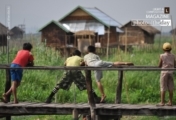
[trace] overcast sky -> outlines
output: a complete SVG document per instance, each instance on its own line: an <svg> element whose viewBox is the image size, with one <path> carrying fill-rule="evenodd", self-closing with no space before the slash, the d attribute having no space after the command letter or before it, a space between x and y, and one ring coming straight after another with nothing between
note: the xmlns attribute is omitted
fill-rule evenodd
<svg viewBox="0 0 176 120"><path fill-rule="evenodd" d="M11 28L19 24L21 24L25 23L26 27L26 32L29 33L33 33L37 31L37 30L47 23L52 20L58 20L72 10L79 5L85 7L96 7L98 8L122 24L124 24L130 20L133 19L146 19L146 11L151 11L155 8L159 8L170 7L170 14L172 15L172 19L174 24L174 28L176 25L176 1L174 0L0 0L0 22L8 26L7 24L9 24L9 20L7 20L7 8L6 6L10 6L10 10L11 12L9 16L10 20L10 26ZM162 27L162 31L166 32L171 30L173 28L170 26L168 27ZM161 29L161 26L156 28Z"/></svg>

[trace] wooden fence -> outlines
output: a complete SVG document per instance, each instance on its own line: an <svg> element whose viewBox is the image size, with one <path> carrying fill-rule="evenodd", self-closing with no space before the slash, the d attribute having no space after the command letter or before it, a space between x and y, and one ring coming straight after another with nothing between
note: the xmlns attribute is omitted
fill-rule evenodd
<svg viewBox="0 0 176 120"><path fill-rule="evenodd" d="M152 71L171 70L176 70L175 68L171 69L162 69L155 66L122 66L105 68L101 67L72 67L48 66L37 66L33 67L24 67L24 69L41 70L85 70L86 80L88 97L90 109L90 116L89 120L104 120L105 117L107 120L106 115L102 116L101 115L97 117L96 108L97 110L95 102L93 98L92 91L92 83L91 74L91 70L114 71L118 71L118 82L116 92L115 104L121 104L122 85L123 81L123 75L124 71ZM1 65L0 63L0 69L5 69L6 71L6 77L5 92L9 89L11 85L10 74L10 67L7 65ZM107 117L108 116L112 116L111 117L108 117L115 120L120 120L121 117L123 112L125 112L125 114L133 115L133 113L131 113L132 108L131 108L127 111L123 111L117 115L114 113L108 113ZM73 112L73 118L74 120L78 120L78 113L76 109L74 109ZM167 114L161 110L175 110L175 107L171 108L161 108L160 110L162 111L163 115L169 115L172 113ZM153 109L147 109L151 115L157 115L157 112L153 113L152 112ZM7 115L6 120L11 120L11 117ZM171 114L176 116L175 112L171 112L173 113ZM10 96L8 96L8 101L10 101ZM124 109L127 110L128 108ZM105 111L107 110L102 109ZM19 69L17 68L16 68L14 69ZM139 113L137 114L142 114L140 113ZM145 115L149 115L149 114L147 114ZM138 108L137 110L139 110ZM113 112L113 110L111 111Z"/></svg>

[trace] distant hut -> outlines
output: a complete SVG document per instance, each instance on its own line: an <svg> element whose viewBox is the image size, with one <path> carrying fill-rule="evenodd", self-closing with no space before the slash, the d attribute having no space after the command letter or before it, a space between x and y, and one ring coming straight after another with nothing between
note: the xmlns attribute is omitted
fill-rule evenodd
<svg viewBox="0 0 176 120"><path fill-rule="evenodd" d="M4 47L7 47L7 37L11 35L12 35L12 31L11 33L6 26L1 23L0 24L0 46L3 53L5 53L3 52L7 49Z"/></svg>
<svg viewBox="0 0 176 120"><path fill-rule="evenodd" d="M20 28L16 26L14 27L9 31L13 32L13 35L10 37L13 39L22 39L25 32Z"/></svg>
<svg viewBox="0 0 176 120"><path fill-rule="evenodd" d="M148 44L152 44L154 43L154 39L155 35L156 34L160 33L160 31L153 27L149 25L145 26L141 26L137 25L133 26L135 24L131 21L129 21L129 22L122 26L121 29L125 32L121 34L120 35L119 40L119 44L122 45L135 45Z"/></svg>
<svg viewBox="0 0 176 120"><path fill-rule="evenodd" d="M53 20L52 20L41 28L40 27L39 32L41 32L41 41L45 43L47 47L53 47L59 50L60 50L61 54L65 55L64 54L69 56L71 52L75 49L74 46L74 42L75 44L73 33L68 30L68 29L58 22L57 22Z"/></svg>
<svg viewBox="0 0 176 120"><path fill-rule="evenodd" d="M74 36L76 36L74 37L78 40L77 43L78 41L77 45L78 43L78 48L80 51L84 51L87 46L90 45L95 45L95 32L94 31L86 30L80 30L82 31L75 32Z"/></svg>
<svg viewBox="0 0 176 120"><path fill-rule="evenodd" d="M67 14L62 18L58 21L61 23L68 26L69 30L74 33L76 33L80 31L93 31L94 33L94 35L92 36L94 39L95 44L94 45L98 43L99 43L99 47L107 47L107 44L109 44L109 46L117 46L118 42L119 34L119 32L122 32L121 28L120 30L121 24L97 8L90 8L78 6L79 7L77 7ZM76 43L80 40L80 38L76 38ZM75 44L77 48L78 44L77 44ZM87 38L88 37L84 38L87 39ZM83 38L82 40L84 40Z"/></svg>
<svg viewBox="0 0 176 120"><path fill-rule="evenodd" d="M44 26L39 30L41 33L41 41L46 43L47 46L56 47L64 47L74 44L74 40L74 39L73 38L71 38L70 37L71 34L72 36L73 37L73 33L72 33L61 24L58 22L52 20L52 21L47 24ZM72 40L70 39L73 39L73 40Z"/></svg>
<svg viewBox="0 0 176 120"><path fill-rule="evenodd" d="M7 36L8 28L4 25L1 23L0 24L0 46L7 46Z"/></svg>
<svg viewBox="0 0 176 120"><path fill-rule="evenodd" d="M119 33L124 31L120 30L121 24L103 12L97 8L89 8L78 6L59 20L58 22L54 21L52 21L47 24L39 30L42 34L42 42L46 42L47 47L48 46L52 46L58 48L69 47L78 48L78 45L80 50L86 46L88 46L87 41L91 39L92 43L91 44L97 47L99 47L106 48L107 46L112 47L117 47L119 38ZM88 34L92 33L93 35ZM89 33L85 33L85 32L89 32Z"/></svg>

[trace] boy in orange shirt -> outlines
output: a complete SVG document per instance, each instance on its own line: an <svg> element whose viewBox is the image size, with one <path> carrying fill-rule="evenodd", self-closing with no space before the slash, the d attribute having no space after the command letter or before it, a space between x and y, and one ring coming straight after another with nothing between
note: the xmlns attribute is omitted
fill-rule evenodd
<svg viewBox="0 0 176 120"><path fill-rule="evenodd" d="M30 66L33 66L34 64L33 59L34 61L34 58L31 52L32 46L30 43L24 43L23 46L23 50L19 50L15 58L12 62L10 67L13 68L13 69L10 69L11 78L12 82L11 88L5 93L4 93L2 97L2 101L6 103L8 102L7 100L7 96L12 92L14 96L14 102L12 102L16 104L18 103L17 94L16 96L17 92L17 88L19 87L22 77L23 73L23 69L20 67L25 67L30 64ZM18 69L14 69L15 68L19 68Z"/></svg>

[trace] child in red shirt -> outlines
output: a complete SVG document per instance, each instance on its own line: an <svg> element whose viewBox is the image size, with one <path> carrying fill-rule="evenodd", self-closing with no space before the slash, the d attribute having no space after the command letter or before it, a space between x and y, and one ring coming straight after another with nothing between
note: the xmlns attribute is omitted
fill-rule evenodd
<svg viewBox="0 0 176 120"><path fill-rule="evenodd" d="M32 48L32 45L29 43L24 43L23 46L23 50L19 50L15 58L12 62L10 67L13 68L19 68L17 69L10 69L11 78L12 82L11 88L5 93L4 93L2 97L2 101L6 103L8 102L7 100L7 96L12 92L14 96L14 102L12 103L18 103L17 94L16 96L18 85L19 87L22 77L23 73L23 69L20 67L25 67L30 64L32 66L34 65L33 61L34 59L32 53L30 52Z"/></svg>

